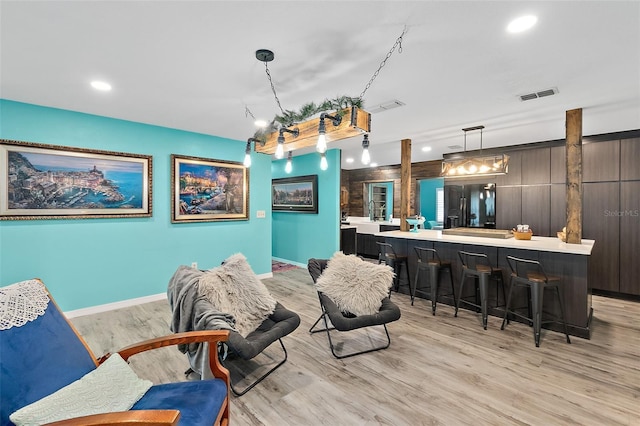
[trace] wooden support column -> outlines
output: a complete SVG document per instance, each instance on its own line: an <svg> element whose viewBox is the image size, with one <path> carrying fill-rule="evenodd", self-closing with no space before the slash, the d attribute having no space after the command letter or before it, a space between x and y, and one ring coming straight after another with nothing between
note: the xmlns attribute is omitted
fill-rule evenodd
<svg viewBox="0 0 640 426"><path fill-rule="evenodd" d="M582 109L566 110L566 210L567 214L566 235L566 242L573 244L580 244L582 236Z"/></svg>
<svg viewBox="0 0 640 426"><path fill-rule="evenodd" d="M410 231L410 226L405 219L409 217L411 188L410 182L411 176L411 139L403 139L401 142L401 180L400 184L401 188L400 199L400 231Z"/></svg>

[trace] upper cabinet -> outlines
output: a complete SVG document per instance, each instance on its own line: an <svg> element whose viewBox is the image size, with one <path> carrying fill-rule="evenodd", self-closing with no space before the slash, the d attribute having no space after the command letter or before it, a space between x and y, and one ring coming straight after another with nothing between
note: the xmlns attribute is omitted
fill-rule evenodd
<svg viewBox="0 0 640 426"><path fill-rule="evenodd" d="M620 180L626 181L627 180L640 180L640 167L637 166L640 164L640 138L622 139L620 148L621 152L620 159L621 157L620 170Z"/></svg>
<svg viewBox="0 0 640 426"><path fill-rule="evenodd" d="M588 143L586 139L583 148L583 182L595 182L618 181L620 177L620 140L614 140L603 142Z"/></svg>
<svg viewBox="0 0 640 426"><path fill-rule="evenodd" d="M526 151L522 156L521 161L521 182L523 185L546 184L550 183L551 165L550 159L551 153L551 148L540 148Z"/></svg>

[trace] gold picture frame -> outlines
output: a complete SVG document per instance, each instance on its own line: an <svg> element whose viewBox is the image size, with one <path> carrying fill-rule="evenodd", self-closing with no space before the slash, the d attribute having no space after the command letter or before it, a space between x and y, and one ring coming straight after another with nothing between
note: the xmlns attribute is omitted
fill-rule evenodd
<svg viewBox="0 0 640 426"><path fill-rule="evenodd" d="M152 156L143 155L0 139L0 186L0 220L75 219L100 218L127 218L152 217Z"/></svg>

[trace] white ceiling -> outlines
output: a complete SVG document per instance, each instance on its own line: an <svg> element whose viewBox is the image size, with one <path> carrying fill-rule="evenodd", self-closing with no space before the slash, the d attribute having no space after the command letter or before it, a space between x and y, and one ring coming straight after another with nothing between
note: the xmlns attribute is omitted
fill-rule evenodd
<svg viewBox="0 0 640 426"><path fill-rule="evenodd" d="M242 159L245 140L256 132L251 118L245 114L245 106L258 118L272 119L279 112L262 63L255 58L256 49L267 48L276 54L269 67L283 109L297 111L304 104L345 95L358 97L405 27L402 52L395 51L364 96L365 111L396 99L407 104L400 108L372 114L371 157L378 165L400 164L400 139L412 139L412 161L434 160L461 149L448 149L452 145L464 145L462 128L484 124L483 144L485 148L564 138L564 111L583 107L583 135L640 128L640 1L336 1L0 1L1 46L0 91L1 98L231 138L239 140L238 162ZM343 149L343 169L364 168L359 160L361 137L329 143ZM527 33L509 34L504 30L510 20L524 14L537 14L538 24ZM522 102L518 95L557 87L558 95ZM114 89L106 94L94 91L88 83L96 78L110 82ZM479 149L479 132L467 134L467 150ZM357 158L353 164L344 163L348 156Z"/></svg>

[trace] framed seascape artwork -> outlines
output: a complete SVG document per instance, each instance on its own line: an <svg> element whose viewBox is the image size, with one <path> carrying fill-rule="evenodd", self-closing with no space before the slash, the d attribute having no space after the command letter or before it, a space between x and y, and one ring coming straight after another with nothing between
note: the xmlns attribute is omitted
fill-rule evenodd
<svg viewBox="0 0 640 426"><path fill-rule="evenodd" d="M272 180L272 211L279 211L313 213L318 213L317 175L302 176L289 178L275 179Z"/></svg>
<svg viewBox="0 0 640 426"><path fill-rule="evenodd" d="M185 156L171 155L171 166L172 222L177 223L234 220L249 220L249 175L248 170L242 163Z"/></svg>
<svg viewBox="0 0 640 426"><path fill-rule="evenodd" d="M57 219L150 217L152 213L152 156L5 140L0 139L0 220Z"/></svg>

